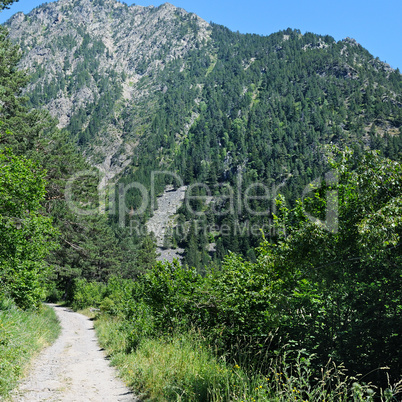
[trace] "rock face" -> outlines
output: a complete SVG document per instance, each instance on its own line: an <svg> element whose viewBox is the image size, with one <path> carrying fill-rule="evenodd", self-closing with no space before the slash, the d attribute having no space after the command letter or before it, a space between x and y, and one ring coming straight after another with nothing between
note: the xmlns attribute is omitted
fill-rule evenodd
<svg viewBox="0 0 402 402"><path fill-rule="evenodd" d="M177 211L183 202L185 197L185 193L187 189L187 186L183 186L175 190L171 186L167 186L163 194L157 199L157 208L154 212L154 214L147 223L147 228L149 232L153 232L156 238L157 250L159 254L158 259L162 261L165 260L171 262L175 259L181 259L181 255L184 250L180 249L176 249L166 248L164 242L167 232L175 227L175 216Z"/></svg>
<svg viewBox="0 0 402 402"><path fill-rule="evenodd" d="M167 89L166 83L158 82L158 75L170 63L181 58L192 49L204 46L210 39L210 25L200 18L168 3L156 7L128 6L114 0L60 0L38 7L27 15L19 12L7 22L11 39L20 45L25 53L20 65L32 75L32 82L27 91L31 94L32 106L43 106L58 120L60 128L68 128L82 148L90 162L101 170L108 181L130 164L131 155L146 127L153 110L158 93ZM91 120L96 114L96 121Z"/></svg>

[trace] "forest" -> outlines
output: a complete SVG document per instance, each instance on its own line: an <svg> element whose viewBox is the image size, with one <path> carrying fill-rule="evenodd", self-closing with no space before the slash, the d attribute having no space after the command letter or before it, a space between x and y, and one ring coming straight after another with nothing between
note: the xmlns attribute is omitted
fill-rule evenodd
<svg viewBox="0 0 402 402"><path fill-rule="evenodd" d="M107 195L106 213L77 214L70 207L66 191L84 211L99 208L99 174L85 156L97 132L116 115L114 109L121 96L120 73L108 71L108 80L98 74L96 83L100 96L94 103L78 111L66 128L58 129L57 122L44 107L46 99L85 86L100 70L96 55L108 52L101 40L94 43L82 28L83 43L74 51L79 71L73 78L58 77L53 86L26 91L27 86L44 72L39 69L31 76L19 68L23 50L9 39L7 27L0 26L0 313L13 306L24 311L38 311L43 301L62 302L77 310L96 308L96 328L101 343L124 378L145 400L378 401L397 401L402 396L402 158L402 78L398 69L390 71L353 40L336 41L332 38L289 29L266 37L232 32L223 26L212 24L211 43L189 51L185 58L170 61L155 79L159 85L174 83L155 95L152 112L139 135L129 112L121 112L127 136L140 136L131 161ZM178 187L183 183L194 189L177 213L176 224L179 228L165 239L166 247L184 248L183 261L159 262L153 233L140 236L129 230L130 213L121 216L109 212L119 203L119 188L140 182L148 190L155 184L157 196L168 185ZM135 211L142 203L140 191L125 193L126 203ZM199 29L191 18L180 17L183 31ZM73 48L74 37L64 37L54 47ZM151 201L139 219L143 226L152 214ZM171 171L151 184L152 171ZM0 336L0 357L7 338L6 332ZM149 372L150 360L161 371ZM188 134L178 135L190 120ZM7 366L0 362L0 378ZM0 9L12 2L2 1ZM257 230L239 230L249 226Z"/></svg>

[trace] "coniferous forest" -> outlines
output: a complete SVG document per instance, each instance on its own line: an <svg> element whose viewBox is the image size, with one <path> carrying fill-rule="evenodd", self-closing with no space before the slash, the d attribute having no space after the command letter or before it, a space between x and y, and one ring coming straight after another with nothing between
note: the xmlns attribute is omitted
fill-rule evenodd
<svg viewBox="0 0 402 402"><path fill-rule="evenodd" d="M167 4L156 8L131 7L111 0L81 0L44 4L27 15L18 14L0 28L0 313L12 307L35 312L44 301L63 302L77 310L95 307L98 338L129 385L145 400L398 401L402 394L402 79L400 71L392 69L350 38L337 42L331 37L289 29L267 36L235 33L220 25L201 22L199 18ZM182 260L159 261L155 236L145 228L165 187L187 186L186 199L175 214L173 229L165 235L164 248L183 250ZM117 22L135 17L156 25L151 31L138 31L141 39L135 52L124 38L129 29ZM106 38L93 33L97 22L121 27ZM84 23L73 22L89 9L99 19ZM0 335L0 355L12 339L6 331ZM133 214L140 230L132 231ZM8 365L0 363L0 378ZM2 1L1 10L12 2ZM111 179L100 185L105 175Z"/></svg>

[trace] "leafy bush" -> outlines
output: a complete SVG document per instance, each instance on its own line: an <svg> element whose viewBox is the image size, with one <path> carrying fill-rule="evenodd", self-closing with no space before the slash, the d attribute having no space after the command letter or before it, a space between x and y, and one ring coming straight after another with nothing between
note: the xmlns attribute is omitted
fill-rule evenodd
<svg viewBox="0 0 402 402"><path fill-rule="evenodd" d="M75 279L73 284L71 293L70 298L71 305L75 310L82 309L89 307L97 307L100 305L105 294L106 286L105 284L96 282L89 282L85 279Z"/></svg>

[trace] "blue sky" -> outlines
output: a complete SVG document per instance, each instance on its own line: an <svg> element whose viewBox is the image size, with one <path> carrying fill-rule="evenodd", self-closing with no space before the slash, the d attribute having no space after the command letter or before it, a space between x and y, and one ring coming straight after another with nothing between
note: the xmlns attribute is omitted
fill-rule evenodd
<svg viewBox="0 0 402 402"><path fill-rule="evenodd" d="M207 21L212 21L226 26L235 31L268 35L279 30L289 28L296 28L302 31L333 36L337 41L348 36L354 38L373 55L388 63L394 68L402 69L402 0L340 0L336 1L320 0L227 0L169 0L174 5L195 13ZM35 0L21 0L12 6L10 10L3 11L0 15L0 23L6 20L14 13L21 10L25 13L44 2ZM142 0L133 2L128 0L127 4L152 5L158 6L166 1Z"/></svg>

